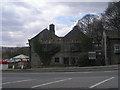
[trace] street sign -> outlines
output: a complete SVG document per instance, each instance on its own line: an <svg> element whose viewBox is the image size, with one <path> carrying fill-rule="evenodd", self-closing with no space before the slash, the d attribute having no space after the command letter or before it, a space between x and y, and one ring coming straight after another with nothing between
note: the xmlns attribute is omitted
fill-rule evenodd
<svg viewBox="0 0 120 90"><path fill-rule="evenodd" d="M88 58L91 59L96 59L96 52L88 52Z"/></svg>

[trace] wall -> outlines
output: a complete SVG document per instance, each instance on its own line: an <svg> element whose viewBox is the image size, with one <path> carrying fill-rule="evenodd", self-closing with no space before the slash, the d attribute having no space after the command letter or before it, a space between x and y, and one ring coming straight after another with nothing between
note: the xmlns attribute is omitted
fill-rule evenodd
<svg viewBox="0 0 120 90"><path fill-rule="evenodd" d="M120 44L120 39L111 39L109 40L108 41L108 53L107 57L108 55L109 64L118 64L118 61L120 61L120 54L118 54L114 53L114 44Z"/></svg>
<svg viewBox="0 0 120 90"><path fill-rule="evenodd" d="M4 70L8 69L8 64L0 64L0 71L1 69Z"/></svg>

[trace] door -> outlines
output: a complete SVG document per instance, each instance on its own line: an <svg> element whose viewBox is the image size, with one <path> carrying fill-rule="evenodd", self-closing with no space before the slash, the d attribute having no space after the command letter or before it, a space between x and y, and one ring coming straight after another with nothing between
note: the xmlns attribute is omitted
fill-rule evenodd
<svg viewBox="0 0 120 90"><path fill-rule="evenodd" d="M69 65L69 58L68 57L64 57L63 61L64 59L64 64L67 65Z"/></svg>

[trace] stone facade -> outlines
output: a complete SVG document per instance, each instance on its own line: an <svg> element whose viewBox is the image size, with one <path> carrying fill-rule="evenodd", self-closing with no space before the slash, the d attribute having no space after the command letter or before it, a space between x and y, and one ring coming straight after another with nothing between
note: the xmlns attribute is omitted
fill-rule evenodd
<svg viewBox="0 0 120 90"><path fill-rule="evenodd" d="M108 65L112 65L120 63L120 31L118 31L120 30L116 31L107 30L103 32L103 40L102 49L104 56L105 60L105 64Z"/></svg>
<svg viewBox="0 0 120 90"><path fill-rule="evenodd" d="M34 42L33 42L35 38L37 38L38 37L41 42L45 44L54 43L56 43L60 45L61 49L60 51L53 56L51 61L51 65L77 65L77 61L82 51L81 50L80 43L81 45L81 38L86 37L86 35L81 32L78 26L75 26L68 34L63 37L59 37L56 35L55 34L55 27L52 23L50 26L49 24L49 30L47 29L45 29L38 34L36 36L29 40L30 50L30 56L31 66L38 66L42 65L42 63L38 55L37 56L37 52L36 54L33 47Z"/></svg>

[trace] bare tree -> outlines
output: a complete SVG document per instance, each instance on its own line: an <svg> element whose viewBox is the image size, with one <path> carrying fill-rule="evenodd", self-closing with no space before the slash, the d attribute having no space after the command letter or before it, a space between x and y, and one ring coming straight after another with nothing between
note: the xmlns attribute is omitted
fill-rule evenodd
<svg viewBox="0 0 120 90"><path fill-rule="evenodd" d="M104 24L104 28L108 30L120 30L120 1L118 2L113 2L109 3L108 7L105 12L105 15L103 16Z"/></svg>
<svg viewBox="0 0 120 90"><path fill-rule="evenodd" d="M86 35L90 36L93 28L92 24L93 26L92 22L93 24L94 19L98 18L99 16L92 14L88 14L86 15L81 19L79 20L77 24Z"/></svg>

